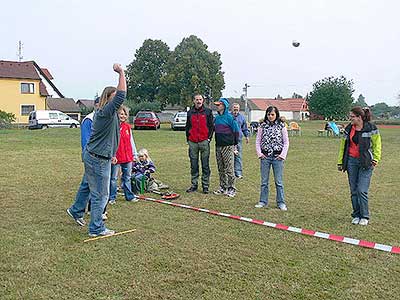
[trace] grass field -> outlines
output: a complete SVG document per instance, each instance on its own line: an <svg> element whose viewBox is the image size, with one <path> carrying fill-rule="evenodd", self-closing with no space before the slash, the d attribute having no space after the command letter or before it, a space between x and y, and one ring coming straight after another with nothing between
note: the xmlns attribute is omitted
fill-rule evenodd
<svg viewBox="0 0 400 300"><path fill-rule="evenodd" d="M109 210L107 226L118 231L135 228L136 232L88 243L82 243L87 237L87 228L80 228L67 217L65 210L72 203L82 175L83 166L80 159L79 129L33 130L0 130L0 193L1 197L0 240L0 299L264 299L400 299L400 255L338 243L159 204L146 202L128 203L121 198ZM259 194L259 163L255 154L254 137L244 149L244 179L237 182L238 194L234 199L198 193L188 195L183 191L190 186L189 164L184 132L173 132L166 125L159 131L134 131L137 147L147 147L158 169L155 176L183 195L176 202L212 209L228 213L386 244L400 246L400 184L400 129L382 129L383 160L374 172L370 192L371 223L366 227L350 225L351 206L346 174L336 171L336 163L339 138L317 137L317 129L324 127L320 122L302 123L303 137L290 137L290 147L284 173L285 191L289 211L282 212L275 208L275 190L270 194L270 209L255 209ZM211 159L211 189L217 189L217 174L213 140Z"/></svg>

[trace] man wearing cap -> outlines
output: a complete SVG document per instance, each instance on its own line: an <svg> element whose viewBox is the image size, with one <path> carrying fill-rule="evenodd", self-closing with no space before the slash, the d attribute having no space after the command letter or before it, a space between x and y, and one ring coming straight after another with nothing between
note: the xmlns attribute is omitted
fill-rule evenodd
<svg viewBox="0 0 400 300"><path fill-rule="evenodd" d="M216 153L216 157L220 182L220 188L214 192L214 194L221 195L226 195L233 198L236 195L234 169L234 151L239 139L239 128L237 123L229 112L229 101L225 98L220 98L219 101L213 102L217 107L217 115L214 122Z"/></svg>
<svg viewBox="0 0 400 300"><path fill-rule="evenodd" d="M241 114L240 113L240 106L237 102L232 105L232 115L234 119L238 124L239 128L239 138L234 158L234 169L235 177L239 179L243 178L242 165L242 151L243 147L242 142L244 136L247 144L249 143L249 131L245 117Z"/></svg>
<svg viewBox="0 0 400 300"><path fill-rule="evenodd" d="M187 112L186 131L186 137L189 148L189 154L191 170L191 187L185 191L189 193L197 191L198 187L199 167L199 155L201 160L202 172L201 182L204 195L209 193L209 180L211 172L209 164L210 146L210 142L214 131L213 116L211 109L204 106L204 99L202 95L196 94L193 99L194 106Z"/></svg>
<svg viewBox="0 0 400 300"><path fill-rule="evenodd" d="M95 111L98 109L99 103L100 98L98 96L94 101L94 111L89 114L82 120L80 128L81 130L81 147L83 152L89 140L92 130L92 125ZM84 174L75 199L75 203L79 201L79 199L85 199L85 203L88 200L90 192L88 183L85 175ZM82 218L78 218L75 220L78 225L83 226L86 224L85 220ZM75 208L72 205L67 211L68 215L70 210ZM89 204L89 212L90 210L90 202Z"/></svg>

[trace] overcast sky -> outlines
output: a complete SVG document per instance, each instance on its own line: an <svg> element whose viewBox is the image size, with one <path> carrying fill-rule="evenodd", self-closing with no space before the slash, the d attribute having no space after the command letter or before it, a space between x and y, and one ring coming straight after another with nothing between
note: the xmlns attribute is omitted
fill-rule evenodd
<svg viewBox="0 0 400 300"><path fill-rule="evenodd" d="M61 1L57 0L13 1L2 0L0 14L0 59L17 61L18 40L22 40L24 60L34 60L42 67L48 68L54 77L54 81L64 95L75 98L91 98L106 85L115 85L117 77L112 71L112 62L118 62L127 66L134 58L135 52L147 38L164 40L172 50L186 37L193 34L201 38L211 51L218 51L221 55L226 87L222 94L228 97L240 97L245 82L249 84L248 97L274 97L278 94L290 98L294 91L303 95L312 90L313 83L327 76L343 76L354 81L356 99L361 92L369 105L379 102L385 102L389 105L398 105L400 90L400 17L400 0L252 0L246 1L224 0L179 1L175 0L107 0L77 0ZM297 49L291 45L293 40L297 40L302 44Z"/></svg>

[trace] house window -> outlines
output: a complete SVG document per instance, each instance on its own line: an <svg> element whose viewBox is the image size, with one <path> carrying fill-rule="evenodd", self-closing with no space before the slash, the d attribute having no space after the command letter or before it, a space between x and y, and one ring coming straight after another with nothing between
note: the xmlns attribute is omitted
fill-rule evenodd
<svg viewBox="0 0 400 300"><path fill-rule="evenodd" d="M24 94L33 94L34 92L34 83L21 83L21 93Z"/></svg>
<svg viewBox="0 0 400 300"><path fill-rule="evenodd" d="M24 116L29 115L30 112L35 110L35 106L33 105L21 105L21 115Z"/></svg>

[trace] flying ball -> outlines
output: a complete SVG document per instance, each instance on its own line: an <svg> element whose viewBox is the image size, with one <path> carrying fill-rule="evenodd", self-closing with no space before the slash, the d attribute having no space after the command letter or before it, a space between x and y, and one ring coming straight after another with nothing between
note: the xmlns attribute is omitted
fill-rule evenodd
<svg viewBox="0 0 400 300"><path fill-rule="evenodd" d="M300 46L300 42L299 42L295 40L293 40L292 45L295 47L299 47Z"/></svg>

